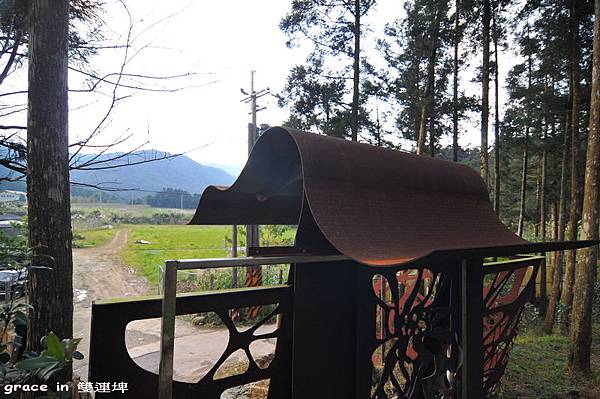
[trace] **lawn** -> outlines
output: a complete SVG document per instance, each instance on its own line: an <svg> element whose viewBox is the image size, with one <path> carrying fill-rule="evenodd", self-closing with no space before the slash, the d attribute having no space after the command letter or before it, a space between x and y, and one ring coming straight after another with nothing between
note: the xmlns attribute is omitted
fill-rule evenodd
<svg viewBox="0 0 600 399"><path fill-rule="evenodd" d="M174 225L130 225L122 227L129 229L127 247L123 253L123 258L126 264L133 267L136 271L154 285L158 285L158 267L163 264L165 260L172 259L199 258L222 257L228 256L230 250L225 241L225 237L231 237L231 227L223 226L196 226ZM136 244L138 240L147 241L151 244Z"/></svg>
<svg viewBox="0 0 600 399"><path fill-rule="evenodd" d="M565 375L565 368L569 344L569 338L565 336L541 336L531 332L519 336L511 353L509 362L502 386L502 398L600 398L600 324L595 324L592 345L592 375L588 377L570 378Z"/></svg>
<svg viewBox="0 0 600 399"><path fill-rule="evenodd" d="M73 246L76 248L86 248L95 247L107 244L111 240L115 233L115 229L108 229L98 229L83 231L75 231L73 238Z"/></svg>

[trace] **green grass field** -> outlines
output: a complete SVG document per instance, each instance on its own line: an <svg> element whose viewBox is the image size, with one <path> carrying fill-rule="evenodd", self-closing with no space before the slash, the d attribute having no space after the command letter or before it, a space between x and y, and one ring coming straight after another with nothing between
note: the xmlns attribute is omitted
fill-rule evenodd
<svg viewBox="0 0 600 399"><path fill-rule="evenodd" d="M123 253L123 258L126 264L133 267L136 271L154 285L158 284L158 266L163 264L165 260L172 259L199 258L223 257L228 255L230 248L226 246L225 237L231 237L231 228L226 226L145 225L123 226L129 230L127 248ZM151 244L136 244L136 240L148 240Z"/></svg>
<svg viewBox="0 0 600 399"><path fill-rule="evenodd" d="M74 232L73 246L76 248L86 248L95 247L107 244L111 240L115 233L115 229L95 229L97 230L79 231Z"/></svg>
<svg viewBox="0 0 600 399"><path fill-rule="evenodd" d="M507 370L502 382L502 398L537 398L542 399L549 398L600 398L600 325L596 324L593 331L592 350L592 375L575 379L570 378L566 375L565 370L569 344L569 337L556 335L543 336L530 332L518 336L510 356Z"/></svg>

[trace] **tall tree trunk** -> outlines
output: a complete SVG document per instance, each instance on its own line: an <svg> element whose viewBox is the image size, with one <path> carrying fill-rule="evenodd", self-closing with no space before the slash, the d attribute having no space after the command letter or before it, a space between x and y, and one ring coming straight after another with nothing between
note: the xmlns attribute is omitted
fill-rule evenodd
<svg viewBox="0 0 600 399"><path fill-rule="evenodd" d="M541 156L538 159L538 165L536 179L536 192L535 197L536 211L539 217L540 206L541 186ZM540 229L539 223L539 219L534 225L534 235L536 239L539 239Z"/></svg>
<svg viewBox="0 0 600 399"><path fill-rule="evenodd" d="M427 133L427 122L430 118L431 112L434 102L435 95L434 91L435 87L435 67L437 56L438 38L439 30L440 10L442 2L439 0L432 28L430 32L431 50L428 61L427 74L427 80L421 103L421 108L419 128L417 142L417 155L422 155L425 148L425 140ZM430 146L435 144L430 142ZM430 140L434 140L432 136Z"/></svg>
<svg viewBox="0 0 600 399"><path fill-rule="evenodd" d="M595 0L594 5L595 12L594 29L592 85L585 176L582 221L582 238L588 240L598 240L598 182L600 166L600 0ZM586 373L591 372L590 361L592 334L592 300L596 276L596 268L598 257L598 245L581 250L581 256L576 272L573 303L573 312L568 361L568 369L575 372Z"/></svg>
<svg viewBox="0 0 600 399"><path fill-rule="evenodd" d="M530 122L530 114L529 109L526 110L525 123L526 123L525 134L521 180L520 203L517 235L523 236L526 199L527 183L528 156L529 144ZM532 57L530 53L528 56L528 91L531 87L532 83ZM529 26L528 28L528 38L529 36Z"/></svg>
<svg viewBox="0 0 600 399"><path fill-rule="evenodd" d="M73 300L70 198L68 152L68 92L67 88L69 5L69 0L35 0L31 2L29 47L27 140L28 160L28 173L27 177L29 241L35 252L34 264L50 266L51 270L33 269L28 277L29 301L33 307L27 341L30 349L41 350L40 339L51 330L62 338L73 337Z"/></svg>
<svg viewBox="0 0 600 399"><path fill-rule="evenodd" d="M520 237L523 235L524 223L525 205L526 201L527 179L528 160L529 134L530 129L528 125L526 128L524 148L523 150L522 171L521 181L520 196L520 210L518 222L518 228L517 233Z"/></svg>
<svg viewBox="0 0 600 399"><path fill-rule="evenodd" d="M555 201L551 205L551 224L552 228L551 237L552 241L558 241L558 205ZM553 275L554 265L556 264L556 260L557 252L552 252L549 261L547 271L547 280L553 281Z"/></svg>
<svg viewBox="0 0 600 399"><path fill-rule="evenodd" d="M494 56L495 64L495 78L494 82L495 88L495 111L494 134L494 182L495 186L494 195L494 208L496 215L500 216L500 194L501 190L500 173L500 129L499 106L499 68L498 45L498 33L496 12L492 13L493 19L493 37L495 58Z"/></svg>
<svg viewBox="0 0 600 399"><path fill-rule="evenodd" d="M455 5L454 38L454 48L453 71L453 161L458 162L458 153L459 149L458 144L458 58L460 38L460 0L456 0Z"/></svg>
<svg viewBox="0 0 600 399"><path fill-rule="evenodd" d="M358 120L359 116L359 95L360 73L360 38L361 28L360 13L361 9L360 4L360 0L354 0L354 49L353 72L353 96L351 114L351 137L352 141L357 141L358 135L358 128L359 124Z"/></svg>
<svg viewBox="0 0 600 399"><path fill-rule="evenodd" d="M579 140L580 100L580 74L579 59L580 55L579 18L578 0L572 0L570 13L571 27L571 80L572 94L571 137L571 179L570 200L569 223L567 230L567 240L577 240L578 209L579 211L578 198L579 183L578 174ZM573 288L576 258L576 250L571 250L566 252L566 264L563 288L561 295L561 303L566 311L560 313L558 328L560 333L566 334L568 331L568 316L573 296Z"/></svg>
<svg viewBox="0 0 600 399"><path fill-rule="evenodd" d="M435 147L436 143L435 130L435 117L436 117L435 113L436 109L435 98L435 73L434 75L434 79L432 83L432 90L431 101L429 113L429 129L430 135L429 133L430 139L429 143L430 149L430 155L432 158L435 157Z"/></svg>
<svg viewBox="0 0 600 399"><path fill-rule="evenodd" d="M560 287L562 279L563 261L564 252L560 251L555 253L553 265L551 294L544 322L542 326L542 332L546 334L551 334L554 323L555 314L561 291ZM562 153L560 187L558 217L558 230L557 237L558 241L564 241L565 231L566 182L567 164L568 160L569 134L569 117L568 113L565 117L564 139Z"/></svg>
<svg viewBox="0 0 600 399"><path fill-rule="evenodd" d="M546 184L547 176L546 178L547 160L547 150L546 146L548 126L548 114L545 118L542 147L543 146L540 164L541 172L539 209L540 213L540 232L541 240L545 242L546 236ZM547 269L546 265L547 259L545 259L540 268L540 310L542 314L545 312L547 301Z"/></svg>
<svg viewBox="0 0 600 399"><path fill-rule="evenodd" d="M480 172L483 179L488 185L489 175L488 144L489 101L489 73L490 21L491 15L490 0L483 0L482 30L483 46L482 73L482 89L481 112L481 137L480 160Z"/></svg>
<svg viewBox="0 0 600 399"><path fill-rule="evenodd" d="M417 148L417 155L421 155L424 153L425 145L425 140L427 133L427 123L429 112L431 102L432 103L435 75L435 59L436 51L434 47L428 61L427 83L423 95L423 99L421 103L421 109Z"/></svg>

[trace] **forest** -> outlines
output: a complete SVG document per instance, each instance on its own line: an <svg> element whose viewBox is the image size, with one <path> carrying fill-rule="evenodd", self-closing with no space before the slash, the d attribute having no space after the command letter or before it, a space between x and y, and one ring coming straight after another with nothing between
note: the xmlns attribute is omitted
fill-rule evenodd
<svg viewBox="0 0 600 399"><path fill-rule="evenodd" d="M305 63L292 67L278 103L291 109L286 125L309 131L413 152L422 155L470 163L460 144L467 132L480 132L478 168L488 187L495 211L508 226L520 236L533 240L570 240L598 238L598 145L597 80L594 25L594 2L585 0L532 0L526 1L484 0L408 0L404 2L404 16L390 16L382 36L377 37L369 24L370 18L382 1L310 1L294 0L279 27L288 36L288 47L308 47L310 51ZM572 345L568 368L589 373L589 348L591 336L592 289L596 290L597 254L595 250L567 251L547 259L542 271L540 314L544 317L543 332L571 334Z"/></svg>

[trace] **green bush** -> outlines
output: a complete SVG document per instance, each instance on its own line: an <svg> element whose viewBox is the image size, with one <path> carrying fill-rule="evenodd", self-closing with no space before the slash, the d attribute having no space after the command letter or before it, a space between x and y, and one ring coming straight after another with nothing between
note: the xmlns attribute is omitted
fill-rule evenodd
<svg viewBox="0 0 600 399"><path fill-rule="evenodd" d="M44 350L40 352L26 352L22 351L19 344L25 337L18 337L17 332L25 335L29 321L28 313L33 310L31 306L25 303L19 303L13 295L10 300L0 307L0 336L4 339L10 335L14 337L12 341L0 341L0 387L3 387L3 393L5 397L17 397L19 393L6 388L16 385L44 383L70 365L74 359L82 359L83 355L76 350L81 339L66 339L60 340L53 332L49 332L43 339ZM37 267L31 265L32 251L27 245L24 236L20 236L9 238L0 233L0 268L22 272ZM71 392L54 393L49 390L48 396L65 399L71 397Z"/></svg>

